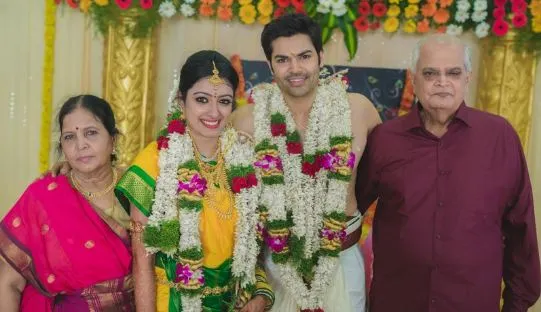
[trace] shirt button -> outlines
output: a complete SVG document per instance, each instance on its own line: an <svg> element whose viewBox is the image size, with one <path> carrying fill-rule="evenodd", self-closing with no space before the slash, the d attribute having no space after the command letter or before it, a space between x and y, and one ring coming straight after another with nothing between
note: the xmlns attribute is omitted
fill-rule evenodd
<svg viewBox="0 0 541 312"><path fill-rule="evenodd" d="M438 202L438 206L441 207L445 206L444 205L443 202L439 201L441 202Z"/></svg>
<svg viewBox="0 0 541 312"><path fill-rule="evenodd" d="M433 299L432 297L431 302L433 305L436 301L436 299L434 298Z"/></svg>
<svg viewBox="0 0 541 312"><path fill-rule="evenodd" d="M436 234L436 237L435 235L436 239L440 239L441 238L440 234Z"/></svg>

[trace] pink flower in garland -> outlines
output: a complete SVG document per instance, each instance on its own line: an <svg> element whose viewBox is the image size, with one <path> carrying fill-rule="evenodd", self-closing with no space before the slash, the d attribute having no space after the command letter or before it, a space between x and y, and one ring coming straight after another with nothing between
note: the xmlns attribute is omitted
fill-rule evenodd
<svg viewBox="0 0 541 312"><path fill-rule="evenodd" d="M516 0L512 1L512 12L515 13L522 13L526 12L528 5L525 0Z"/></svg>
<svg viewBox="0 0 541 312"><path fill-rule="evenodd" d="M275 253L279 253L283 251L287 244L288 236L275 236L269 235L267 238L266 242L270 249Z"/></svg>
<svg viewBox="0 0 541 312"><path fill-rule="evenodd" d="M492 26L492 30L495 35L500 37L506 35L508 31L509 27L509 26L506 21L505 21L502 19L498 19L496 20L495 20Z"/></svg>
<svg viewBox="0 0 541 312"><path fill-rule="evenodd" d="M493 15L494 19L503 19L505 16L505 9L502 7L496 7L493 11Z"/></svg>
<svg viewBox="0 0 541 312"><path fill-rule="evenodd" d="M153 0L140 0L140 4L141 8L145 9L146 10L147 10L151 8L152 8L153 4Z"/></svg>
<svg viewBox="0 0 541 312"><path fill-rule="evenodd" d="M339 165L341 160L341 157L337 154L337 150L333 149L328 153L323 156L322 167L327 170L331 171L335 171L335 167Z"/></svg>
<svg viewBox="0 0 541 312"><path fill-rule="evenodd" d="M202 196L204 196L204 194L207 189L207 181L198 174L194 174L191 179L187 182L179 181L177 192L186 191L189 193L193 193L197 191Z"/></svg>
<svg viewBox="0 0 541 312"><path fill-rule="evenodd" d="M132 2L132 0L115 0L116 4L122 9L124 10L129 8L131 6Z"/></svg>
<svg viewBox="0 0 541 312"><path fill-rule="evenodd" d="M515 28L520 28L524 27L527 23L527 18L525 14L521 13L515 13L512 20L512 23Z"/></svg>
<svg viewBox="0 0 541 312"><path fill-rule="evenodd" d="M508 0L494 0L494 3L496 7L502 7L502 9L505 5L507 1Z"/></svg>
<svg viewBox="0 0 541 312"><path fill-rule="evenodd" d="M193 273L189 265L188 264L184 265L180 264L177 264L175 282L178 283L182 283L186 285L188 285L193 275Z"/></svg>
<svg viewBox="0 0 541 312"><path fill-rule="evenodd" d="M264 159L259 160L254 163L255 166L264 170L269 171L267 170L277 169L281 171L283 170L283 166L282 163L281 158L270 155L266 155L262 158Z"/></svg>
<svg viewBox="0 0 541 312"><path fill-rule="evenodd" d="M351 152L350 151L349 157L347 162L347 166L350 168L353 168L355 164L356 157L355 153Z"/></svg>

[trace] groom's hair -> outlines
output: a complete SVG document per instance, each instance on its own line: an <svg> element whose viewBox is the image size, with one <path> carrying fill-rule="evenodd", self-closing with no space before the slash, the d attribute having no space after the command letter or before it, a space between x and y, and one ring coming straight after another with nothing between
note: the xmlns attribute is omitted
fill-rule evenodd
<svg viewBox="0 0 541 312"><path fill-rule="evenodd" d="M273 20L264 27L261 36L261 45L268 61L271 62L272 52L272 42L281 37L290 37L299 34L305 34L309 37L314 47L319 59L320 52L322 51L322 38L320 26L311 18L303 14L297 13L293 14L286 14L278 18Z"/></svg>

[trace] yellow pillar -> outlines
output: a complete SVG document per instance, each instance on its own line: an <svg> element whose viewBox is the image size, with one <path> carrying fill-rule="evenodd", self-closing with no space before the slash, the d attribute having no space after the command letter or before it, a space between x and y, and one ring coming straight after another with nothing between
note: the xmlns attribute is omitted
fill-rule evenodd
<svg viewBox="0 0 541 312"><path fill-rule="evenodd" d="M479 72L477 99L477 106L481 109L504 117L513 125L521 140L524 150L527 150L532 118L533 97L536 71L536 59L533 54L523 50L518 50L514 47L516 32L510 31L506 36L499 40L485 39L482 43L481 60Z"/></svg>
<svg viewBox="0 0 541 312"><path fill-rule="evenodd" d="M154 136L155 102L155 60L157 41L154 30L148 38L131 38L126 33L127 26L134 25L134 12L127 11L122 17L122 23L116 27L111 26L105 39L104 48L103 89L104 98L112 105L117 122L117 126L121 133L117 143L117 166L128 166L137 154Z"/></svg>

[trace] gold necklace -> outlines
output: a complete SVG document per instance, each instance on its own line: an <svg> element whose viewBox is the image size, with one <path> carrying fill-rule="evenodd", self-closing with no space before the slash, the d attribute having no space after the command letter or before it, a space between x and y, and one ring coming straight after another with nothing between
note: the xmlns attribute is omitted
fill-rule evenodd
<svg viewBox="0 0 541 312"><path fill-rule="evenodd" d="M93 192L84 191L73 173L73 169L70 173L70 177L74 187L78 191L84 196L89 199L93 199L101 197L108 193L112 191L112 190L116 184L117 176L117 172L113 168L113 178L112 183L102 190L101 191Z"/></svg>
<svg viewBox="0 0 541 312"><path fill-rule="evenodd" d="M230 220L233 214L234 202L234 198L228 182L224 164L225 160L221 151L220 141L218 145L216 160L218 162L214 166L204 162L201 158L201 155L192 137L192 143L194 151L194 157L200 169L200 173L207 181L207 188L204 197L209 204L209 207L215 211L220 219L225 220ZM217 198L221 187L225 187L229 198L229 207L225 212L219 209Z"/></svg>

